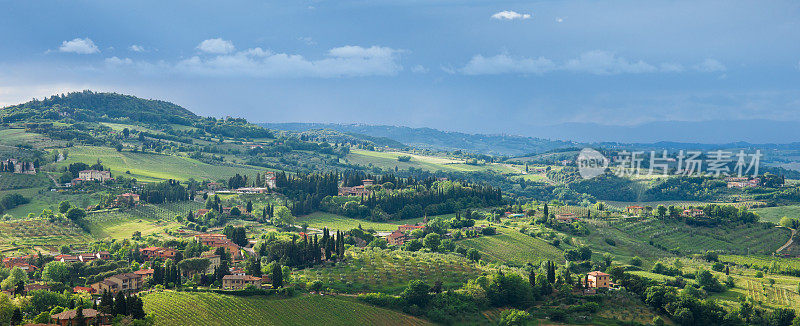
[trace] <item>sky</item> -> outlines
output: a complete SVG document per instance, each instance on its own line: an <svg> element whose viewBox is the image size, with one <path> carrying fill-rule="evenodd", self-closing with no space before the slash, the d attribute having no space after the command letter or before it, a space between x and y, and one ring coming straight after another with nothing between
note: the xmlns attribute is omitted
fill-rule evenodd
<svg viewBox="0 0 800 326"><path fill-rule="evenodd" d="M800 1L564 1L350 0L322 1L0 1L0 105L10 105L53 94L86 89L115 92L171 101L204 116L236 116L255 122L324 122L386 124L469 132L535 135L537 128L568 123L590 123L627 126L660 121L755 120L800 121Z"/></svg>

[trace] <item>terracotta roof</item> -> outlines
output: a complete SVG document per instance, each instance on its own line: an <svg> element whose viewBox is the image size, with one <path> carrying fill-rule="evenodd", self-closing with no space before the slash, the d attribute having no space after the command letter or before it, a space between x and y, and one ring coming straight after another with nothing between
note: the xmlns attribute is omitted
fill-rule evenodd
<svg viewBox="0 0 800 326"><path fill-rule="evenodd" d="M611 275L603 272L597 271L591 271L593 272L589 272L588 275L597 276L609 276Z"/></svg>
<svg viewBox="0 0 800 326"><path fill-rule="evenodd" d="M135 271L132 273L139 275L143 275L152 274L154 273L154 269L143 269Z"/></svg>
<svg viewBox="0 0 800 326"><path fill-rule="evenodd" d="M248 275L225 275L222 280L241 280L250 281L261 280L261 278L256 277Z"/></svg>
<svg viewBox="0 0 800 326"><path fill-rule="evenodd" d="M70 311L65 311L58 314L52 315L51 318L59 320L70 320L75 318L77 314L77 310L68 310ZM98 314L105 315L94 309L83 309L82 312L84 317L91 318L97 316Z"/></svg>

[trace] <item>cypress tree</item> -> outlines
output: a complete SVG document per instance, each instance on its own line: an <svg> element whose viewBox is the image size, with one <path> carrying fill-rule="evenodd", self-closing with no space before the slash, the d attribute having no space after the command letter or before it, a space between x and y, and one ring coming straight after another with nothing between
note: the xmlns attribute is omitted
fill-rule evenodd
<svg viewBox="0 0 800 326"><path fill-rule="evenodd" d="M272 274L273 275L271 275L273 288L277 289L283 286L283 280L282 269L281 265L277 262L276 261L273 265Z"/></svg>

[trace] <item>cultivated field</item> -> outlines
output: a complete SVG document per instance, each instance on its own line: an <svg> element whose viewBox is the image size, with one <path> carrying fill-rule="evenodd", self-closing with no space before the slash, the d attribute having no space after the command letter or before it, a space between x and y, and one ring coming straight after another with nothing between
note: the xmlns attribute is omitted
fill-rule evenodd
<svg viewBox="0 0 800 326"><path fill-rule="evenodd" d="M362 249L354 248L347 251L347 259L334 265L318 266L298 271L295 276L308 280L321 280L326 287L348 293L367 292L373 292L400 293L411 280L422 280L431 285L438 281L442 282L445 288L457 287L466 280L473 278L481 274L480 270L463 257L453 254L440 254L420 252L396 251L367 248Z"/></svg>
<svg viewBox="0 0 800 326"><path fill-rule="evenodd" d="M386 309L371 306L348 299L327 296L307 295L285 299L260 296L241 297L207 293L185 293L165 291L147 294L143 298L145 311L155 316L157 325L196 325L200 326L213 325L429 325L426 321Z"/></svg>
<svg viewBox="0 0 800 326"><path fill-rule="evenodd" d="M14 248L21 246L27 247L40 246L52 248L57 248L62 245L83 244L94 240L77 226L71 222L63 220L51 222L47 219L41 218L35 218L33 219L23 219L0 222L0 249L4 250Z"/></svg>
<svg viewBox="0 0 800 326"><path fill-rule="evenodd" d="M776 223L778 223L782 217L786 216L792 218L800 218L800 205L791 205L787 206L769 207L754 209L753 211L759 215L761 221L766 221Z"/></svg>
<svg viewBox="0 0 800 326"><path fill-rule="evenodd" d="M177 203L169 203L158 205L143 204L131 209L93 212L88 215L87 219L90 223L90 228L94 236L99 239L105 238L120 239L130 238L134 231L140 231L143 236L154 234L164 235L164 229L173 229L181 226L175 219L176 215L186 216L189 210L194 211L201 208L201 204L191 201L185 201Z"/></svg>
<svg viewBox="0 0 800 326"><path fill-rule="evenodd" d="M474 248L482 253L481 259L489 262L502 263L514 266L520 266L530 263L537 265L543 261L549 260L558 261L563 261L563 254L561 250L540 239L523 234L515 230L507 228L497 228L498 234L490 236L482 236L475 238L471 238L457 241L457 244L468 248Z"/></svg>
<svg viewBox="0 0 800 326"><path fill-rule="evenodd" d="M244 166L220 166L207 164L187 157L149 153L118 152L111 148L87 146L77 146L69 149L69 154L67 160L57 163L58 167L65 166L71 163L80 162L91 164L100 159L103 165L111 169L113 175L125 175L141 181L159 181L169 179L185 181L191 178L198 180L216 180L230 177L237 173L251 175L260 170L254 167Z"/></svg>
<svg viewBox="0 0 800 326"><path fill-rule="evenodd" d="M364 229L372 229L378 231L391 231L397 229L397 225L408 224L414 224L422 221L422 218L383 222L373 222L364 220L349 218L344 216L322 212L317 212L304 216L298 217L295 224L300 225L307 223L310 228L319 229L326 227L330 229L346 231L356 228L360 225Z"/></svg>

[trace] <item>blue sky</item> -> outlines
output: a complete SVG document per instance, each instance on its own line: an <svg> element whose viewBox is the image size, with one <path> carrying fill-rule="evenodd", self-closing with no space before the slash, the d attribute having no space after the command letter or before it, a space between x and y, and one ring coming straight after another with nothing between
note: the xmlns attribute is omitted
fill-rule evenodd
<svg viewBox="0 0 800 326"><path fill-rule="evenodd" d="M245 117L252 121L287 122L351 122L432 127L471 132L531 134L538 127L569 122L586 122L621 125L670 120L768 119L800 122L800 1L422 1L214 1L192 1L1 1L0 6L0 106L50 94L85 89L112 91L172 101L203 115Z"/></svg>

